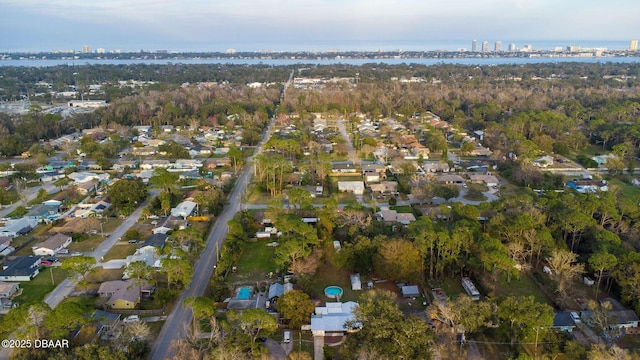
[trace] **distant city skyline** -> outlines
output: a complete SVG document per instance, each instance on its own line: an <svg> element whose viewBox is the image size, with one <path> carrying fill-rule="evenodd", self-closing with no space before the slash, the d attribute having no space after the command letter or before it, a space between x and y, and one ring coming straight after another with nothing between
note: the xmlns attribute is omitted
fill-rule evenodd
<svg viewBox="0 0 640 360"><path fill-rule="evenodd" d="M466 0L439 1L427 0L407 0L402 2L387 0L283 0L278 2L263 0L218 0L214 2L203 0L90 0L0 0L0 30L3 34L0 51L46 51L68 49L81 50L84 45L96 49L131 51L143 49L164 49L170 51L224 51L228 47L235 47L242 51L277 50L315 50L310 48L291 49L285 46L313 46L337 44L382 43L402 42L407 43L464 42L469 49L472 40L513 43L520 39L569 41L557 46L568 46L570 41L625 41L628 48L631 40L640 38L640 24L635 20L640 10L640 2L628 0L597 1L589 0L565 0L561 2L546 0L489 0L481 2Z"/></svg>

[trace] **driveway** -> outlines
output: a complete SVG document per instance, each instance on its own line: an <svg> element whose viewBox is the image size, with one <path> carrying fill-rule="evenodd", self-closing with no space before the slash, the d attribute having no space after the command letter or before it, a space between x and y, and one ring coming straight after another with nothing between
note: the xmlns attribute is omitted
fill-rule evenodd
<svg viewBox="0 0 640 360"><path fill-rule="evenodd" d="M274 340L270 338L267 338L263 345L267 348L272 359L277 360L282 360L286 359L287 355L285 351L279 343Z"/></svg>

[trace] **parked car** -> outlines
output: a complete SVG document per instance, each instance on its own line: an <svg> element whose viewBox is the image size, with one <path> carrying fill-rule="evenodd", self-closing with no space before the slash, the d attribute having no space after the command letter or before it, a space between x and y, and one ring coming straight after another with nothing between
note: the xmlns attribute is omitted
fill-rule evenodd
<svg viewBox="0 0 640 360"><path fill-rule="evenodd" d="M290 330L286 330L284 331L283 342L286 343L290 343L291 341L291 332Z"/></svg>
<svg viewBox="0 0 640 360"><path fill-rule="evenodd" d="M122 321L125 323L129 323L136 322L140 321L139 315L131 315L127 317Z"/></svg>
<svg viewBox="0 0 640 360"><path fill-rule="evenodd" d="M579 314L576 312L571 312L570 315L574 322L575 323L579 323L581 322Z"/></svg>
<svg viewBox="0 0 640 360"><path fill-rule="evenodd" d="M127 242L130 244L135 244L139 242L140 241L136 239L132 239Z"/></svg>
<svg viewBox="0 0 640 360"><path fill-rule="evenodd" d="M75 252L70 254L72 256L81 256L84 254L81 252Z"/></svg>
<svg viewBox="0 0 640 360"><path fill-rule="evenodd" d="M41 261L41 265L44 266L49 266L53 265L54 262L47 259L42 259Z"/></svg>
<svg viewBox="0 0 640 360"><path fill-rule="evenodd" d="M69 254L69 249L65 249L67 248L63 249L62 249L58 251L58 254Z"/></svg>

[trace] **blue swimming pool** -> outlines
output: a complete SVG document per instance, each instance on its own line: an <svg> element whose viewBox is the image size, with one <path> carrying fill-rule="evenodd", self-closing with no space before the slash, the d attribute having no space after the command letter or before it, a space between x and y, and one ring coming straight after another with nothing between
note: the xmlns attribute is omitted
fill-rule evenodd
<svg viewBox="0 0 640 360"><path fill-rule="evenodd" d="M237 298L243 300L250 299L251 297L252 292L252 288L250 287L241 287L243 288L239 288L238 291Z"/></svg>
<svg viewBox="0 0 640 360"><path fill-rule="evenodd" d="M341 287L337 286L330 286L326 288L325 288L324 292L327 297L334 299L341 297L343 293L343 289Z"/></svg>

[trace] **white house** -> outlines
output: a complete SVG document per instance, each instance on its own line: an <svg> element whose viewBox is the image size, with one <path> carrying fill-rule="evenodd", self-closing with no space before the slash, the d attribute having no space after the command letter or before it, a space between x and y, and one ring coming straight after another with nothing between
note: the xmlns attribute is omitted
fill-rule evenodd
<svg viewBox="0 0 640 360"><path fill-rule="evenodd" d="M79 184L93 180L98 181L109 180L109 175L107 174L99 174L88 172L74 172L66 176L77 184Z"/></svg>
<svg viewBox="0 0 640 360"><path fill-rule="evenodd" d="M32 248L34 255L41 256L53 256L57 255L60 250L66 248L70 245L72 241L72 237L67 235L61 234L57 234L47 239L47 240L42 243L37 245Z"/></svg>
<svg viewBox="0 0 640 360"><path fill-rule="evenodd" d="M551 165L553 165L554 161L553 157L549 155L545 155L537 158L538 159L533 160L533 164L536 166L540 167L545 168Z"/></svg>
<svg viewBox="0 0 640 360"><path fill-rule="evenodd" d="M8 283L0 281L0 299L8 299L12 297L19 289L19 284L17 283Z"/></svg>
<svg viewBox="0 0 640 360"><path fill-rule="evenodd" d="M156 247L152 246L144 246L144 247L137 249L134 254L126 257L125 261L127 268L132 262L142 261L149 266L154 267L159 267L160 256Z"/></svg>
<svg viewBox="0 0 640 360"><path fill-rule="evenodd" d="M25 217L20 219L7 221L4 227L0 227L0 236L10 237L13 238L25 234L29 232L38 224L39 220Z"/></svg>
<svg viewBox="0 0 640 360"><path fill-rule="evenodd" d="M13 260L2 264L0 275L0 281L30 281L38 275L42 257L35 256L20 256L22 257L17 257Z"/></svg>
<svg viewBox="0 0 640 360"><path fill-rule="evenodd" d="M171 209L171 216L185 218L191 215L195 209L197 205L195 202L187 200L182 202L175 207L176 208Z"/></svg>
<svg viewBox="0 0 640 360"><path fill-rule="evenodd" d="M355 302L347 302L343 303L339 302L327 302L325 307L316 307L315 314L311 316L311 329L314 336L322 336L343 335L348 332L356 331L359 328L348 328L345 324L346 322L355 320L354 310L359 304Z"/></svg>
<svg viewBox="0 0 640 360"><path fill-rule="evenodd" d="M484 183L485 185L489 187L493 187L498 186L499 182L499 181L496 176L492 175L476 174L470 174L469 177L471 182L478 183Z"/></svg>

